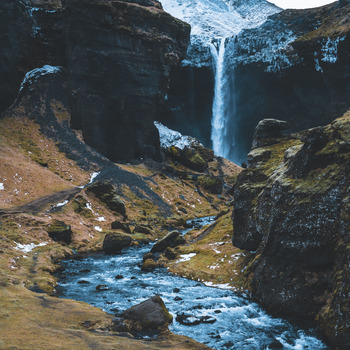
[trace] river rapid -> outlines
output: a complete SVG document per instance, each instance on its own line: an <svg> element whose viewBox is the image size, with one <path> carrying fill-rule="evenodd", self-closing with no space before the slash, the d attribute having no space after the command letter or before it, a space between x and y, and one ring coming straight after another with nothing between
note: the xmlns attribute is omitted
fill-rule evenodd
<svg viewBox="0 0 350 350"><path fill-rule="evenodd" d="M156 294L160 295L169 311L174 317L174 321L169 327L172 332L190 337L215 349L270 349L278 347L285 349L311 349L329 349L317 336L315 330L306 328L283 319L272 317L256 303L230 290L211 287L199 282L191 280L169 273L166 268L158 268L151 272L142 272L139 265L142 261L142 256L151 250L151 244L140 247L133 247L126 250L117 255L94 254L62 261L64 271L59 274L59 283L57 291L59 297L83 301L100 308L111 314L120 312L151 297ZM198 323L202 316L207 316L208 321L213 323L201 323L194 325L185 325L178 322L175 317L182 314L186 314L188 323ZM203 218L193 222L195 226L207 224L212 218ZM99 291L95 290L97 285L107 285L109 290Z"/></svg>

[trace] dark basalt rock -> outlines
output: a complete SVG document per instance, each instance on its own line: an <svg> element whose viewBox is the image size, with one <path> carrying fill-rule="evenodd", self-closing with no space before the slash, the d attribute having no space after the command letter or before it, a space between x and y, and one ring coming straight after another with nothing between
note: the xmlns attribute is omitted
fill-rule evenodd
<svg viewBox="0 0 350 350"><path fill-rule="evenodd" d="M122 215L125 220L126 218L126 209L124 203L116 190L115 190L113 185L108 180L103 182L96 182L88 186L86 190L95 194L95 196L107 205L109 209L118 213Z"/></svg>
<svg viewBox="0 0 350 350"><path fill-rule="evenodd" d="M216 322L216 320L214 317L210 316L200 316L200 317L192 315L181 313L176 316L176 321L183 325L189 326L193 326L201 324L201 323L206 324L211 324Z"/></svg>
<svg viewBox="0 0 350 350"><path fill-rule="evenodd" d="M129 224L121 222L117 220L111 223L111 228L114 229L118 229L130 234L131 232L129 225Z"/></svg>
<svg viewBox="0 0 350 350"><path fill-rule="evenodd" d="M62 221L56 220L54 220L52 224L49 225L46 229L46 230L51 238L55 241L59 242L63 242L69 244L71 243L72 235L72 233L71 226L66 224Z"/></svg>
<svg viewBox="0 0 350 350"><path fill-rule="evenodd" d="M102 284L98 285L97 285L95 289L97 290L95 291L108 291L109 289L110 288L106 285Z"/></svg>
<svg viewBox="0 0 350 350"><path fill-rule="evenodd" d="M289 128L289 124L285 121L269 118L271 119L264 119L260 121L255 129L252 146L253 149L256 148L269 145L277 142L276 139L282 137L281 131Z"/></svg>
<svg viewBox="0 0 350 350"><path fill-rule="evenodd" d="M150 235L152 234L152 232L150 228L146 226L142 225L136 225L133 231L134 235L136 233L140 233Z"/></svg>
<svg viewBox="0 0 350 350"><path fill-rule="evenodd" d="M157 332L167 329L168 325L172 322L173 318L166 308L160 296L156 295L149 299L124 311L122 314L124 321L125 328L131 333L156 331Z"/></svg>
<svg viewBox="0 0 350 350"><path fill-rule="evenodd" d="M117 253L121 251L124 248L129 247L132 241L131 237L126 235L121 234L117 234L107 233L105 237L103 243L103 251L109 254Z"/></svg>
<svg viewBox="0 0 350 350"><path fill-rule="evenodd" d="M341 146L350 143L350 112L327 126L315 128L296 134L294 138L279 139L277 143L254 150L252 152L262 151L271 152L266 160L253 158L249 168L242 171L238 177L234 189L234 202L233 219L234 227L233 244L239 248L257 252L246 272L248 279L247 286L258 300L274 312L318 320L324 333L335 349L347 348L350 343L349 333L350 303L347 296L350 290L350 258L349 249L350 202L349 198L350 150Z"/></svg>
<svg viewBox="0 0 350 350"><path fill-rule="evenodd" d="M169 233L164 237L156 242L153 246L151 250L152 253L160 252L164 251L167 247L171 247L172 248L186 243L186 241L184 237L177 231L173 231Z"/></svg>
<svg viewBox="0 0 350 350"><path fill-rule="evenodd" d="M170 73L184 57L189 40L190 28L187 24L174 18L162 10L161 4L156 1L91 0L87 1L74 0L68 1L49 0L45 1L28 1L12 0L0 3L1 31L1 47L3 54L0 60L0 113L9 107L15 100L25 73L33 69L46 65L61 66L67 74L70 93L69 105L72 116L71 123L73 128L82 130L85 142L113 161L128 161L148 157L160 160L159 137L158 132L153 123L161 103L167 91Z"/></svg>

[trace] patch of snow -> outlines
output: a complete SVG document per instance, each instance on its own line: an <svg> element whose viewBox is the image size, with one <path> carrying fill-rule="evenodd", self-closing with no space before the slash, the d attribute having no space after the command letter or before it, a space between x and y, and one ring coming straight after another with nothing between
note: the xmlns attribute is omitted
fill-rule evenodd
<svg viewBox="0 0 350 350"><path fill-rule="evenodd" d="M98 226L95 226L94 229L99 232L102 232L102 228Z"/></svg>
<svg viewBox="0 0 350 350"><path fill-rule="evenodd" d="M104 222L107 220L103 217L98 217L96 220L100 222Z"/></svg>
<svg viewBox="0 0 350 350"><path fill-rule="evenodd" d="M53 208L57 208L65 206L67 203L68 205L68 202L70 201L66 200L65 201L58 203L53 206Z"/></svg>
<svg viewBox="0 0 350 350"><path fill-rule="evenodd" d="M180 258L177 262L177 263L184 262L186 262L190 260L195 256L196 256L196 253L190 253L188 254L184 254L180 255L181 260Z"/></svg>
<svg viewBox="0 0 350 350"><path fill-rule="evenodd" d="M154 124L157 128L159 133L160 138L160 142L161 148L166 149L167 149L173 146L182 150L186 147L190 147L194 144L198 145L202 145L194 138L189 136L184 136L179 132L168 128L161 123L156 121L155 120Z"/></svg>
<svg viewBox="0 0 350 350"><path fill-rule="evenodd" d="M45 65L41 68L37 68L32 70L27 73L26 74L24 79L21 85L19 92L21 92L23 88L26 83L31 84L35 82L39 77L50 74L54 74L58 73L62 70L62 66L57 66Z"/></svg>
<svg viewBox="0 0 350 350"><path fill-rule="evenodd" d="M232 287L228 284L230 283L222 284L215 284L212 282L203 282L206 286L213 287L221 289L232 289Z"/></svg>
<svg viewBox="0 0 350 350"><path fill-rule="evenodd" d="M338 56L338 45L341 41L345 40L345 36L341 37L338 37L334 39L328 37L326 41L325 38L322 43L322 47L321 50L323 57L321 60L324 62L332 63L333 64L337 62Z"/></svg>
<svg viewBox="0 0 350 350"><path fill-rule="evenodd" d="M91 178L90 176L90 180L88 184L91 184L94 180L100 173L101 172L94 172L90 174Z"/></svg>
<svg viewBox="0 0 350 350"><path fill-rule="evenodd" d="M4 183L0 183L0 190L4 190Z"/></svg>
<svg viewBox="0 0 350 350"><path fill-rule="evenodd" d="M34 248L47 245L47 242L40 243L36 245L37 244L32 243L28 244L22 244L15 242L14 242L16 245L15 249L21 251L25 253L31 252Z"/></svg>

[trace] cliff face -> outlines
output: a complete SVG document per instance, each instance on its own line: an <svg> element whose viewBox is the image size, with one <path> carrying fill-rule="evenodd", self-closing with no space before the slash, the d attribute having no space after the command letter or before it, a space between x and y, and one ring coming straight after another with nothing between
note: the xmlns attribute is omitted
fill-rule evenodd
<svg viewBox="0 0 350 350"><path fill-rule="evenodd" d="M344 349L350 344L349 331L350 307L348 295L350 290L349 275L349 256L350 205L349 196L350 146L350 115L348 111L342 118L337 119L328 126L314 128L297 134L259 140L259 148L252 149L248 156L248 167L238 177L234 190L235 199L233 216L234 230L233 244L242 249L256 251L247 273L248 285L258 300L275 312L312 318L318 321L323 331L335 348Z"/></svg>
<svg viewBox="0 0 350 350"><path fill-rule="evenodd" d="M160 154L158 133L153 124L159 105L167 91L170 72L184 56L188 45L190 27L164 12L159 2L150 0L120 1L113 0L107 1L27 1L25 5L19 1L12 0L6 4L0 4L3 29L1 33L5 54L1 59L2 90L1 111L5 110L14 101L25 73L31 70L45 65L60 66L67 74L67 85L70 91L71 126L82 130L85 142L112 160L117 161L128 161L144 157L159 158Z"/></svg>
<svg viewBox="0 0 350 350"><path fill-rule="evenodd" d="M244 161L250 148L255 126L261 119L281 116L290 123L292 130L297 131L320 125L325 125L345 113L349 106L350 78L350 68L348 60L350 49L349 29L350 17L350 4L346 2L336 2L320 8L304 10L286 10L271 16L262 25L249 29L244 29L236 36L227 38L225 56L225 68L228 80L227 85L230 91L227 103L226 114L229 120L227 130L226 141L233 159L238 162ZM188 133L187 126L198 120L198 109L194 109L196 96L201 95L205 96L200 107L200 124L196 135L205 145L211 145L210 136L207 131L211 126L213 96L214 86L213 64L211 61L210 48L206 47L201 49L206 52L206 57L198 64L191 64L181 68L183 74L191 83L191 88L184 89L177 79L171 79L170 91L165 106L166 113L160 118L167 125L174 127L172 120L178 120L177 129ZM211 69L212 79L206 78ZM179 112L182 108L184 117Z"/></svg>

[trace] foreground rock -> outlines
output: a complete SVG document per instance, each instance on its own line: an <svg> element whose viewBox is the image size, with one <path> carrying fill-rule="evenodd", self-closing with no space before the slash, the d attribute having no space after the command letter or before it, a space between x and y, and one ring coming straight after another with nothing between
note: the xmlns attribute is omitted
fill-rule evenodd
<svg viewBox="0 0 350 350"><path fill-rule="evenodd" d="M286 138L275 144L255 149L253 152L268 153L267 158L250 157L249 168L244 170L238 177L234 191L235 198L233 216L234 229L233 244L240 248L256 252L255 258L249 268L247 285L259 301L275 312L316 319L335 349L346 349L350 343L350 302L347 296L350 291L350 255L349 251L350 199L349 185L350 181L350 112L327 126L315 128L300 133L293 138Z"/></svg>
<svg viewBox="0 0 350 350"><path fill-rule="evenodd" d="M152 253L160 252L164 251L168 247L172 248L186 243L185 239L180 232L176 231L171 231L173 232L168 233L165 237L156 242L153 246L151 250Z"/></svg>
<svg viewBox="0 0 350 350"><path fill-rule="evenodd" d="M103 251L109 254L112 254L120 252L123 248L129 247L133 239L129 236L121 234L116 234L108 233L110 234L106 234L106 235L103 242Z"/></svg>
<svg viewBox="0 0 350 350"><path fill-rule="evenodd" d="M149 299L124 311L121 318L117 318L115 321L115 326L117 331L127 331L132 333L147 332L159 332L167 329L169 324L172 322L173 318L166 308L164 303L160 296L156 295Z"/></svg>
<svg viewBox="0 0 350 350"><path fill-rule="evenodd" d="M66 224L62 221L56 220L54 220L52 224L49 225L46 229L49 235L54 241L68 243L66 244L70 244L72 239L72 233L71 226Z"/></svg>

